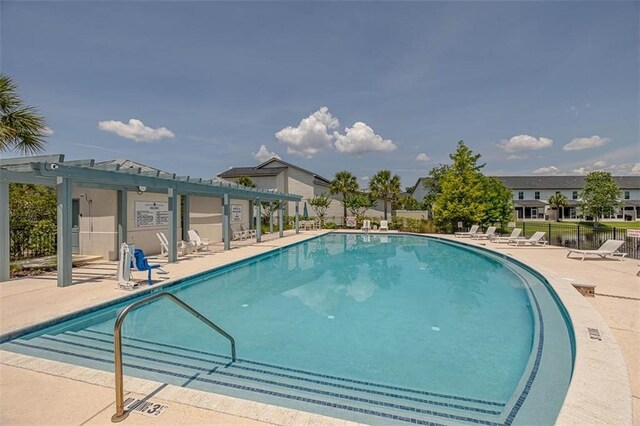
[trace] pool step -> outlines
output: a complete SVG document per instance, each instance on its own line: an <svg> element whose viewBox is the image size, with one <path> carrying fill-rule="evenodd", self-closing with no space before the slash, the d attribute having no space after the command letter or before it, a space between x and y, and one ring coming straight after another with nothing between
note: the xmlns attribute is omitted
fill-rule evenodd
<svg viewBox="0 0 640 426"><path fill-rule="evenodd" d="M292 408L332 415L339 415L339 411L350 411L349 419L372 424L386 424L390 422L426 424L435 423L454 424L496 424L504 406L502 402L487 401L332 376L242 359L234 363L226 356L133 338L125 338L123 342L123 361L125 365L125 374L258 401L278 404ZM17 350L28 354L61 360L109 371L113 370L113 336L93 329L52 335L43 335L29 340L19 339L10 344Z"/></svg>

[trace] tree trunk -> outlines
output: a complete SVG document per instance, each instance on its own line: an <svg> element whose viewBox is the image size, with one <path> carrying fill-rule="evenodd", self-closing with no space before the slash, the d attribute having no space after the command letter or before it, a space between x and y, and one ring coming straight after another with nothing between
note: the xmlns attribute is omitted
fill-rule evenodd
<svg viewBox="0 0 640 426"><path fill-rule="evenodd" d="M347 214L347 210L345 202L346 202L347 194L345 193L343 193L343 226L346 227Z"/></svg>
<svg viewBox="0 0 640 426"><path fill-rule="evenodd" d="M387 220L387 200L385 197L384 202L384 220Z"/></svg>

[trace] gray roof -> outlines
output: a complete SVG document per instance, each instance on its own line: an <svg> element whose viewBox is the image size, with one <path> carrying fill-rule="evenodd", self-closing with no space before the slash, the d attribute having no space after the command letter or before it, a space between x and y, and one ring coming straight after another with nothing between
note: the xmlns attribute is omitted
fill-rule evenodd
<svg viewBox="0 0 640 426"><path fill-rule="evenodd" d="M517 207L543 207L547 205L548 204L540 200L514 200L514 206Z"/></svg>
<svg viewBox="0 0 640 426"><path fill-rule="evenodd" d="M250 177L267 176L275 176L282 172L282 171L286 170L286 167L261 168L253 167L235 167L219 174L218 173L218 177L225 178L238 178L244 176Z"/></svg>
<svg viewBox="0 0 640 426"><path fill-rule="evenodd" d="M574 189L578 190L583 188L585 183L585 176L497 176L497 178L503 182L507 188L514 189L546 189L550 190L559 189ZM619 188L624 189L640 189L640 176L614 176L613 178Z"/></svg>
<svg viewBox="0 0 640 426"><path fill-rule="evenodd" d="M254 176L273 176L277 175L288 167L291 167L301 171L314 177L314 183L327 185L331 181L315 173L285 161L279 158L274 157L254 167L235 167L219 174L218 177L225 178L237 178L243 176L251 177ZM265 167L275 161L285 165L285 167Z"/></svg>

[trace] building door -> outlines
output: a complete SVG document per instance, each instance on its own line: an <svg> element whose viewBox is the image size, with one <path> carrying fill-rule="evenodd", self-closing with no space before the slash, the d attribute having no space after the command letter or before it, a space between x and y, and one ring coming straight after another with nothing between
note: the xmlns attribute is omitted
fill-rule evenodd
<svg viewBox="0 0 640 426"><path fill-rule="evenodd" d="M80 254L79 247L79 229L80 207L80 199L72 199L72 254Z"/></svg>

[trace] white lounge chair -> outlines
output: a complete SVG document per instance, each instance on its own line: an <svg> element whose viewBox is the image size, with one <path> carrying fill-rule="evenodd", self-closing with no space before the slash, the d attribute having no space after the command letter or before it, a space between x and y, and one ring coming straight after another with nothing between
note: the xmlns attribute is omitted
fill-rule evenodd
<svg viewBox="0 0 640 426"><path fill-rule="evenodd" d="M387 231L389 230L388 225L388 221L386 220L381 220L380 222L379 231Z"/></svg>
<svg viewBox="0 0 640 426"><path fill-rule="evenodd" d="M508 244L519 246L521 243L526 244L530 244L536 246L545 246L548 242L544 240L545 232L539 231L533 234L530 238L521 238L511 239Z"/></svg>
<svg viewBox="0 0 640 426"><path fill-rule="evenodd" d="M479 228L479 225L473 225L468 232L456 232L455 235L457 237L470 237L476 234Z"/></svg>
<svg viewBox="0 0 640 426"><path fill-rule="evenodd" d="M371 225L370 220L366 219L364 219L362 225L361 230L365 232L369 232L371 229Z"/></svg>
<svg viewBox="0 0 640 426"><path fill-rule="evenodd" d="M582 255L582 260L584 260L586 255L596 255L602 258L611 257L618 258L616 259L621 260L628 254L617 251L626 241L619 240L609 239L602 244L600 248L593 250L589 250L569 249L567 256L568 258L573 253L577 253Z"/></svg>
<svg viewBox="0 0 640 426"><path fill-rule="evenodd" d="M494 237L497 227L495 226L490 226L486 231L485 233L476 233L470 236L473 238L476 239L490 239Z"/></svg>
<svg viewBox="0 0 640 426"><path fill-rule="evenodd" d="M199 234L194 230L192 229L188 231L188 236L190 240L190 242L193 246L195 248L196 252L199 250L209 250L209 244L208 239L206 242L200 238Z"/></svg>
<svg viewBox="0 0 640 426"><path fill-rule="evenodd" d="M161 244L161 256L167 256L169 249L169 245L167 237L161 232L155 233ZM178 254L181 255L185 255L190 253L190 244L182 240L177 242Z"/></svg>
<svg viewBox="0 0 640 426"><path fill-rule="evenodd" d="M240 228L241 232L243 232L244 233L246 238L256 238L256 231L255 229L251 229L245 230L243 225L241 225Z"/></svg>
<svg viewBox="0 0 640 426"><path fill-rule="evenodd" d="M520 228L514 228L509 236L494 236L491 240L492 242L497 243L501 243L505 242L507 243L512 240L516 240L520 238L520 233L521 235L522 229Z"/></svg>
<svg viewBox="0 0 640 426"><path fill-rule="evenodd" d="M132 290L140 284L132 280L131 272L132 258L135 247L134 245L130 245L123 243L120 249L117 271L117 276L118 284L116 288L127 290Z"/></svg>

